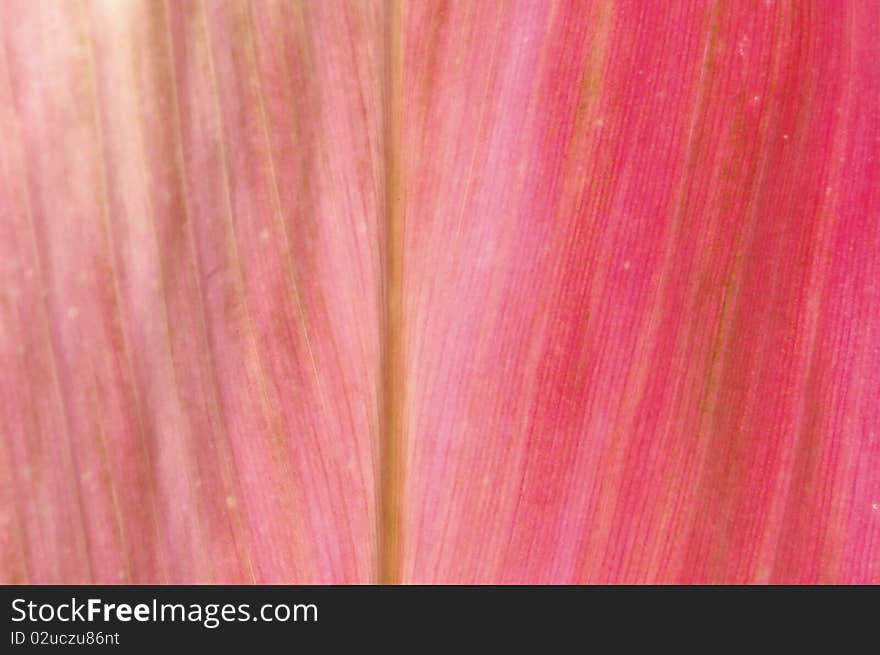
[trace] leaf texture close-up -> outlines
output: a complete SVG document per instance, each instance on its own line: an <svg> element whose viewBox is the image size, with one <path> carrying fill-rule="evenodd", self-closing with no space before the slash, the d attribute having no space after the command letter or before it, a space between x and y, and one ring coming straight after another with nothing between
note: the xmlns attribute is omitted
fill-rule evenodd
<svg viewBox="0 0 880 655"><path fill-rule="evenodd" d="M880 3L873 0L616 0L4 0L0 5L0 583L880 583Z"/></svg>

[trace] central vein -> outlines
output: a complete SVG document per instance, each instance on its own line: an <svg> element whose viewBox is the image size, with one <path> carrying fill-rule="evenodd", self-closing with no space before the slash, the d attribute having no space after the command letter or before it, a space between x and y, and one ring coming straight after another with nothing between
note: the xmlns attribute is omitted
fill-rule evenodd
<svg viewBox="0 0 880 655"><path fill-rule="evenodd" d="M400 8L398 0L390 0L385 4L384 67L383 102L384 116L385 208L383 274L382 353L380 435L379 452L378 567L377 577L380 584L400 584L402 577L402 548L403 466L404 444L403 406L405 393L402 339L403 217L403 178L400 157Z"/></svg>

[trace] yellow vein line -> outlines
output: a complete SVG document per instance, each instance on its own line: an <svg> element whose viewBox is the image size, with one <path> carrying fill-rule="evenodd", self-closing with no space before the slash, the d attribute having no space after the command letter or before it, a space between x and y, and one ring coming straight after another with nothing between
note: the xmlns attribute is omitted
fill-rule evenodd
<svg viewBox="0 0 880 655"><path fill-rule="evenodd" d="M382 390L380 429L379 556L377 577L380 584L398 584L402 581L403 503L403 453L405 440L403 414L405 388L404 379L402 283L403 277L403 198L404 184L400 153L400 91L401 87L400 52L401 7L398 0L390 0L386 6L385 25L384 133L385 187L385 211L384 296L382 342Z"/></svg>

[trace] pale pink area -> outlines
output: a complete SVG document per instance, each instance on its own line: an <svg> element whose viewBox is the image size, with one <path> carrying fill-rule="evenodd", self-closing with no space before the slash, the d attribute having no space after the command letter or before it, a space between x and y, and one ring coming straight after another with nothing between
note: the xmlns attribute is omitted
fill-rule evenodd
<svg viewBox="0 0 880 655"><path fill-rule="evenodd" d="M0 8L0 581L18 583L364 583L389 577L389 560L409 583L880 583L880 4L865 1L781 2L470 0L381 1L7 0ZM387 357L388 254L402 253L399 372ZM389 439L404 452L400 480L379 478ZM382 433L389 405L403 416L403 431ZM380 516L383 497L401 500L401 517ZM380 552L393 536L402 542L401 562ZM390 245L389 218L400 217L402 242Z"/></svg>
<svg viewBox="0 0 880 655"><path fill-rule="evenodd" d="M6 2L1 55L3 287L2 339L3 519L2 579L14 582L360 582L374 577L374 475L379 327L377 206L380 179L381 15L375 3L199 3L104 0L90 3Z"/></svg>

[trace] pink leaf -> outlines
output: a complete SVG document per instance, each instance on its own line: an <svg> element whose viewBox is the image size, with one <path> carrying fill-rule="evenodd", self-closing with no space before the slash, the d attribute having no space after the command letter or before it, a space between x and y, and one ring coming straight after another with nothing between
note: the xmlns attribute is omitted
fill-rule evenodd
<svg viewBox="0 0 880 655"><path fill-rule="evenodd" d="M285 1L8 0L0 11L0 582L97 582L880 583L880 160L880 5L857 0L809 3L604 2Z"/></svg>

